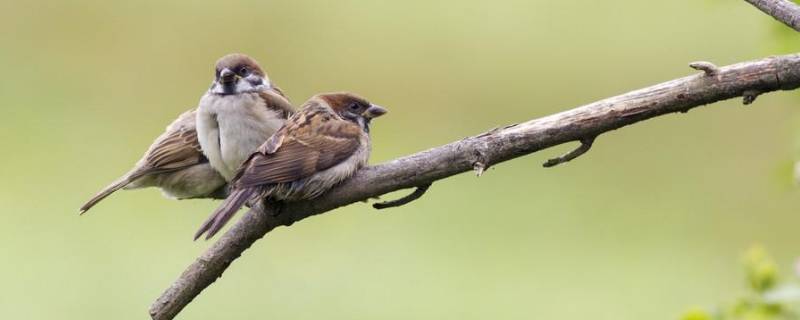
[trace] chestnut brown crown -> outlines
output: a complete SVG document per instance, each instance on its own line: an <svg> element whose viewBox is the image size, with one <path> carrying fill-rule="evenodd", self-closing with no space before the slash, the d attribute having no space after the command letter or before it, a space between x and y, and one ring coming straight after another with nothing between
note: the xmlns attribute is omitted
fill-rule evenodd
<svg viewBox="0 0 800 320"><path fill-rule="evenodd" d="M362 118L368 122L372 119L386 114L388 110L380 106L371 103L365 99L355 94L346 92L337 92L335 93L330 93L318 94L316 98L323 101L337 114L344 119L359 122L357 118Z"/></svg>
<svg viewBox="0 0 800 320"><path fill-rule="evenodd" d="M234 53L222 57L216 62L215 71L215 78L209 90L210 93L220 95L233 95L245 93L252 93L263 92L274 88L272 83L259 64L253 59L246 55L238 53Z"/></svg>
<svg viewBox="0 0 800 320"><path fill-rule="evenodd" d="M224 56L217 60L215 67L216 78L219 78L221 70L227 69L232 71L242 77L246 77L247 75L254 74L263 77L266 75L258 62L254 59L244 54L238 53L233 53Z"/></svg>

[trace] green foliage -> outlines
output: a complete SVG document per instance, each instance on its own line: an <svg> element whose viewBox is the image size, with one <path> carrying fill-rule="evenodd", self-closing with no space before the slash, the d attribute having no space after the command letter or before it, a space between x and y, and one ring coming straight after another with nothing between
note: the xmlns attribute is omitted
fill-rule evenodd
<svg viewBox="0 0 800 320"><path fill-rule="evenodd" d="M695 307L690 309L685 313L681 319L684 320L712 320L712 317L710 313L698 307Z"/></svg>
<svg viewBox="0 0 800 320"><path fill-rule="evenodd" d="M748 251L744 256L743 261L747 275L747 279L751 289L761 294L774 287L777 280L777 271L774 263L763 248L759 246L755 246Z"/></svg>
<svg viewBox="0 0 800 320"><path fill-rule="evenodd" d="M796 309L800 300L800 287L793 283L781 283L776 264L762 246L754 246L747 251L743 258L743 264L749 291L747 295L738 299L734 304L711 311L696 307L690 309L683 315L682 320L787 320L800 319Z"/></svg>

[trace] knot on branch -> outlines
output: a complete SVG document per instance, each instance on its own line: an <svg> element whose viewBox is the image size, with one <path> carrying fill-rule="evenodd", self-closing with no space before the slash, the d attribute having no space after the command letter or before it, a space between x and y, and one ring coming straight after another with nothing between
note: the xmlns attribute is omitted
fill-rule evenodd
<svg viewBox="0 0 800 320"><path fill-rule="evenodd" d="M690 67L696 70L699 70L704 72L706 76L716 76L719 72L719 68L714 64L710 62L704 61L697 61L689 64Z"/></svg>
<svg viewBox="0 0 800 320"><path fill-rule="evenodd" d="M474 150L472 163L472 167L478 177L482 176L482 175L489 167L489 161L486 155L486 151L484 151L488 149L488 143L484 142Z"/></svg>
<svg viewBox="0 0 800 320"><path fill-rule="evenodd" d="M482 176L482 175L485 171L487 169L487 165L479 161L475 161L473 165L473 169L478 177Z"/></svg>
<svg viewBox="0 0 800 320"><path fill-rule="evenodd" d="M743 104L746 105L752 104L761 93L759 90L747 90L743 92Z"/></svg>

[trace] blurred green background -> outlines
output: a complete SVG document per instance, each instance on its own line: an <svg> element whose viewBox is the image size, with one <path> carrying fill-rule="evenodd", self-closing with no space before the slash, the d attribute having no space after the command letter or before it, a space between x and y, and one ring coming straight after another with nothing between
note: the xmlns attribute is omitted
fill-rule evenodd
<svg viewBox="0 0 800 320"><path fill-rule="evenodd" d="M194 106L213 78L213 61L230 51L254 55L296 104L317 92L349 89L391 109L391 114L374 125L374 164L508 124L542 116L691 73L687 62L706 59L722 65L797 50L774 35L781 26L743 1L590 1L453 1L24 1L0 0L0 93L2 110L0 179L0 319L143 319L151 302L212 242L191 242L192 233L218 203L210 201L169 201L153 189L117 193L80 218L76 209L94 193L130 168L151 142L176 115ZM567 165L545 170L540 163L573 147L563 146L499 165L480 178L468 173L435 184L426 197L406 207L380 212L360 203L277 230L259 242L181 314L178 319L677 319L688 306L729 302L747 289L738 262L741 252L753 243L761 243L772 252L782 273L789 273L800 248L800 199L792 181L792 162L799 148L800 119L796 116L797 93L764 94L751 108L731 101L653 120L601 136L591 153Z"/></svg>

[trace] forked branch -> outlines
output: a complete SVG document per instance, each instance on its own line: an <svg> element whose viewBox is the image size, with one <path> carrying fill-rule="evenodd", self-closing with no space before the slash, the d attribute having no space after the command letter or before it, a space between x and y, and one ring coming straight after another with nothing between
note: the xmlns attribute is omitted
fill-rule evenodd
<svg viewBox="0 0 800 320"><path fill-rule="evenodd" d="M582 141L582 147L550 163L555 164L571 160L589 150L593 137L645 120L670 113L683 112L696 107L757 92L761 94L779 90L788 90L800 87L800 53L746 62L724 67L717 67L710 64L695 66L705 72L666 82L549 116L501 128L382 164L362 169L353 177L316 200L285 204L276 217L270 209L252 209L200 257L183 272L152 306L150 312L153 319L171 319L204 289L220 277L227 267L257 240L278 226L290 225L311 216L328 212L339 207L362 201L397 190L418 187L417 191L403 201L409 202L419 197L432 182L472 170L481 172L490 166L544 149L572 141Z"/></svg>

